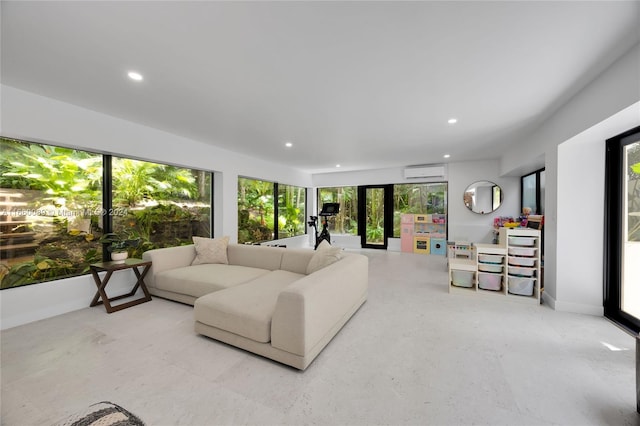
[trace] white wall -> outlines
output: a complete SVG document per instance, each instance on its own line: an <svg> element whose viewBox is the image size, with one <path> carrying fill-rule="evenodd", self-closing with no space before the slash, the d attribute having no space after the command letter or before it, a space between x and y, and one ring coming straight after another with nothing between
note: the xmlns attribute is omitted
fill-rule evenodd
<svg viewBox="0 0 640 426"><path fill-rule="evenodd" d="M493 232L493 221L496 216L518 216L520 212L520 182L519 177L507 176L502 177L498 175L499 171L499 160L483 160L483 161L453 162L449 164L449 200L448 204L449 212L449 240L459 240L477 243L491 243L494 237ZM495 183L502 188L504 198L502 204L495 212L483 215L475 213L466 208L463 202L463 195L466 189L472 182L487 180Z"/></svg>
<svg viewBox="0 0 640 426"><path fill-rule="evenodd" d="M200 169L214 171L214 235L230 235L232 241L237 241L237 177L241 175L306 187L311 187L311 176L292 168L241 155L206 144L44 97L3 85L1 89L1 113L0 132L2 136L65 146ZM0 294L2 329L87 307L95 292L95 286L90 276L83 276L30 286L3 290ZM119 273L114 275L109 285L113 290L126 287L134 274Z"/></svg>
<svg viewBox="0 0 640 426"><path fill-rule="evenodd" d="M545 220L545 282L544 301L559 310L602 315L602 252L603 236L601 230L591 228L604 222L603 192L600 185L603 181L604 147L605 140L640 124L640 44L636 44L629 52L600 75L554 114L535 131L521 140L517 148L506 151L501 160L502 174L521 174L539 168L538 159L544 156L546 169ZM587 179L595 186L586 208L566 202L565 197L576 188L581 188L585 174L591 174ZM592 262L580 262L580 275L584 280L577 283L572 274L578 260L578 255ZM579 228L574 220L579 208L581 216L579 223L584 226L583 222L591 225L586 229ZM558 146L577 136L581 136L563 149Z"/></svg>
<svg viewBox="0 0 640 426"><path fill-rule="evenodd" d="M563 143L558 146L557 209L557 258L556 277L557 283L555 309L589 313L601 315L603 299L604 218L605 140L640 124L640 104L639 102Z"/></svg>

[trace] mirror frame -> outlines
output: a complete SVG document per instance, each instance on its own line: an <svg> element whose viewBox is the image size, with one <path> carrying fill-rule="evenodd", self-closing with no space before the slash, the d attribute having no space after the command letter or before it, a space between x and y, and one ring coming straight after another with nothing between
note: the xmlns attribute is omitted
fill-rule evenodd
<svg viewBox="0 0 640 426"><path fill-rule="evenodd" d="M467 209L476 214L484 215L493 213L500 208L504 200L504 194L502 188L494 182L487 180L479 180L481 181L476 181L467 186L463 194L463 203ZM470 195L469 194L473 188L474 191L479 187L491 187L491 198L490 202L493 210L487 211L482 210L476 211ZM496 187L498 190L500 199L498 201L496 206Z"/></svg>

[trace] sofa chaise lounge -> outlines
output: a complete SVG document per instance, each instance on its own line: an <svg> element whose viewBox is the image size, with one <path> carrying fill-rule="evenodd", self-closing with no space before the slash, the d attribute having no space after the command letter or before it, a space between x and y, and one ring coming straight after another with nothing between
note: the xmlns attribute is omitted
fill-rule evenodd
<svg viewBox="0 0 640 426"><path fill-rule="evenodd" d="M218 263L200 263L197 244L152 250L144 253L143 258L153 262L146 281L150 294L194 306L195 332L302 370L308 366L366 300L368 285L368 257L359 254L346 253L330 246L315 250L233 244L227 244Z"/></svg>

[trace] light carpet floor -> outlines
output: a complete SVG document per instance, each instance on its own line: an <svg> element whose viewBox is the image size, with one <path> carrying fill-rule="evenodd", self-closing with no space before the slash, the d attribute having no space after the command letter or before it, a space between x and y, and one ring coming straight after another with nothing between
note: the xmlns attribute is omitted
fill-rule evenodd
<svg viewBox="0 0 640 426"><path fill-rule="evenodd" d="M7 330L1 333L1 420L3 425L49 425L98 401L111 401L131 411L149 425L222 425L227 424L408 425L554 425L638 425L640 417L635 411L635 352L633 339L603 318L552 311L548 306L522 305L499 297L481 298L470 295L448 294L445 258L371 250L363 251L370 259L370 298L304 373L193 333L192 307L160 299L108 315L102 307L89 308Z"/></svg>

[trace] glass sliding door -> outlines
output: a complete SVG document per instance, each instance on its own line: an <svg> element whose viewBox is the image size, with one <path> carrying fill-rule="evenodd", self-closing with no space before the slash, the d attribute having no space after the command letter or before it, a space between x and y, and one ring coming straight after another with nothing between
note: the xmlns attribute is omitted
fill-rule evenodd
<svg viewBox="0 0 640 426"><path fill-rule="evenodd" d="M640 257L640 141L624 146L623 151L623 170L627 171L623 179L623 206L621 214L623 223L622 255L621 260L623 264L621 284L621 305L622 311L636 318L640 318L640 265L638 261Z"/></svg>
<svg viewBox="0 0 640 426"><path fill-rule="evenodd" d="M388 237L392 235L393 231L393 197L392 193L393 189L393 185L371 185L359 187L359 230L361 237L361 244L363 248L375 248L386 249Z"/></svg>
<svg viewBox="0 0 640 426"><path fill-rule="evenodd" d="M606 161L605 204L606 208L605 223L605 297L604 304L606 316L634 334L640 333L640 264L638 260L640 256L640 126L607 141Z"/></svg>

